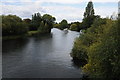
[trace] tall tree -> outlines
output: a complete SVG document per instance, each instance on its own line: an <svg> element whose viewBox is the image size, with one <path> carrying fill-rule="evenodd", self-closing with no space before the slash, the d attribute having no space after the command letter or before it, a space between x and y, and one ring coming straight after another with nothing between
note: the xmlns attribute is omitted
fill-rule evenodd
<svg viewBox="0 0 120 80"><path fill-rule="evenodd" d="M30 30L37 30L40 25L40 24L42 20L41 14L39 13L34 13L36 14L32 15L32 19L31 23Z"/></svg>
<svg viewBox="0 0 120 80"><path fill-rule="evenodd" d="M87 4L86 11L84 13L84 18L86 18L90 16L94 16L95 12L94 14L94 10L92 1L91 1Z"/></svg>
<svg viewBox="0 0 120 80"><path fill-rule="evenodd" d="M91 27L91 24L92 26L94 19L98 16L93 15L95 14L94 11L93 4L91 0L90 2L88 2L85 12L84 11L84 16L82 24L83 29L85 29Z"/></svg>
<svg viewBox="0 0 120 80"><path fill-rule="evenodd" d="M44 14L42 17L42 20L38 29L39 33L50 33L52 28L53 28L54 22L56 20L55 17L52 16L48 14Z"/></svg>

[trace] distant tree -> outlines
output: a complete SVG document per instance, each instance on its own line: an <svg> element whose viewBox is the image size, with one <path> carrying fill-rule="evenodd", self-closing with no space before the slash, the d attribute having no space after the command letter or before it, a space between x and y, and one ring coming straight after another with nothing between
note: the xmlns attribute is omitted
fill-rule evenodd
<svg viewBox="0 0 120 80"><path fill-rule="evenodd" d="M42 17L40 13L36 13L32 15L32 22L31 20L30 30L37 30L40 25L41 21L42 21Z"/></svg>
<svg viewBox="0 0 120 80"><path fill-rule="evenodd" d="M71 26L72 24L76 24L76 28L78 29L74 30L79 32L82 28L82 24L79 22L72 22L72 23L68 25Z"/></svg>
<svg viewBox="0 0 120 80"><path fill-rule="evenodd" d="M56 23L54 21L56 20L55 17L52 16L48 14L44 14L42 17L43 22L48 24L50 27L51 28L52 28L54 23Z"/></svg>
<svg viewBox="0 0 120 80"><path fill-rule="evenodd" d="M55 17L52 16L48 14L44 14L42 17L42 20L38 29L39 33L50 33L52 28L53 28L55 22L54 21L56 20Z"/></svg>
<svg viewBox="0 0 120 80"><path fill-rule="evenodd" d="M42 20L38 29L39 33L40 33L44 32L44 22Z"/></svg>
<svg viewBox="0 0 120 80"><path fill-rule="evenodd" d="M27 18L28 19L23 19L24 22L30 24L31 23L31 19Z"/></svg>
<svg viewBox="0 0 120 80"><path fill-rule="evenodd" d="M67 20L63 19L59 24L60 24L60 29L62 29L62 30L66 28L68 28L68 24Z"/></svg>
<svg viewBox="0 0 120 80"><path fill-rule="evenodd" d="M34 30L39 32L40 33L50 33L52 28L53 28L55 21L56 20L55 17L52 16L48 14L44 14L42 17L40 14L41 13L34 13L36 14L32 15L32 20L28 19L23 19L23 20L19 17L15 15L11 15L5 16L4 15L0 16L1 19L2 17L2 32L3 34L1 35L5 36L14 35L20 35L25 34L29 31L27 30L31 31L35 31Z"/></svg>
<svg viewBox="0 0 120 80"><path fill-rule="evenodd" d="M54 24L54 28L59 28L60 26L60 24L56 23Z"/></svg>
<svg viewBox="0 0 120 80"><path fill-rule="evenodd" d="M79 30L78 29L76 24L72 24L70 27L70 30L75 31Z"/></svg>
<svg viewBox="0 0 120 80"><path fill-rule="evenodd" d="M42 20L41 15L39 12L37 14L36 12L33 16L32 14L32 21L34 22L41 21Z"/></svg>
<svg viewBox="0 0 120 80"><path fill-rule="evenodd" d="M27 25L29 30L31 31L32 30L31 23L31 19L27 18L28 19L23 19L24 24L26 24Z"/></svg>

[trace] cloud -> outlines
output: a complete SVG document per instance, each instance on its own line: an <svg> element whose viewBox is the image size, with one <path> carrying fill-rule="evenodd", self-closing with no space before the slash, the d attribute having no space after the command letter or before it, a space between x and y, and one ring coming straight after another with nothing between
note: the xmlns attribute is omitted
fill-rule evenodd
<svg viewBox="0 0 120 80"><path fill-rule="evenodd" d="M65 3L70 4L68 3L72 4L84 2L88 2L91 0L6 0L2 0L2 2L40 2L44 3L47 2L60 3ZM106 2L118 2L118 0L92 0L91 1L96 2L103 2L101 3Z"/></svg>
<svg viewBox="0 0 120 80"><path fill-rule="evenodd" d="M82 21L80 20L84 17L82 17L84 9L83 8L79 8L68 6L62 6L58 5L60 6L48 6L44 8L46 11L46 13L49 13L55 16L56 17L58 22L62 20L62 19L66 19L70 22L73 21L71 22L76 21Z"/></svg>
<svg viewBox="0 0 120 80"><path fill-rule="evenodd" d="M97 7L96 9L95 7L95 12L97 15L101 15L101 17L109 17L114 13L116 13L117 15L118 11L116 7Z"/></svg>
<svg viewBox="0 0 120 80"><path fill-rule="evenodd" d="M3 11L2 13L5 14L14 14L19 16L23 18L27 18L27 17L31 18L31 15L36 12L40 12L42 14L50 14L56 17L58 22L59 22L63 19L67 19L69 21L67 22L76 21L80 21L82 18L83 8L76 8L73 6L69 6L63 5L65 6L59 5L51 6L53 5L45 6L41 6L41 2L33 2L35 3L31 2L25 2L22 4L18 5L18 3L13 4L15 5L11 4L7 4L9 5L4 4L2 5ZM5 3L7 2L2 2Z"/></svg>
<svg viewBox="0 0 120 80"><path fill-rule="evenodd" d="M31 18L31 15L36 12L40 12L42 15L47 13L52 15L56 17L57 21L59 22L63 19L69 20L67 21L69 22L78 21L82 21L83 16L86 5L89 0L4 0L4 1L2 0L2 5L0 5L1 8L2 6L2 14L14 14L19 16L23 18ZM95 12L97 15L101 15L103 17L110 16L113 12L117 12L117 6L115 5L113 5L113 3L116 4L117 0L110 0L112 1L106 0L91 0L94 2L98 2L96 3L98 4L94 3L94 8L95 6ZM110 4L106 2L110 2L112 4Z"/></svg>
<svg viewBox="0 0 120 80"><path fill-rule="evenodd" d="M46 11L39 5L37 4L39 3L35 3L33 4L32 2L28 2L20 5L8 5L2 4L2 14L12 14L17 15L23 18L28 18L26 17L31 18L32 14L39 11L39 12L43 13Z"/></svg>

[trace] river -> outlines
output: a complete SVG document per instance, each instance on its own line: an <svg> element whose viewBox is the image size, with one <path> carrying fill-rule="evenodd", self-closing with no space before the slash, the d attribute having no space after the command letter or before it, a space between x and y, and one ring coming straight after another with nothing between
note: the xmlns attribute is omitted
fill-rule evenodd
<svg viewBox="0 0 120 80"><path fill-rule="evenodd" d="M10 40L6 40L2 42L2 66L3 70L2 75L3 78L80 78L82 77L82 73L81 69L76 66L72 61L72 59L70 56L71 49L72 49L75 38L79 36L79 34L78 32L70 31L67 33L58 29L53 28L51 32L51 34L47 34L38 36L35 36L23 39Z"/></svg>

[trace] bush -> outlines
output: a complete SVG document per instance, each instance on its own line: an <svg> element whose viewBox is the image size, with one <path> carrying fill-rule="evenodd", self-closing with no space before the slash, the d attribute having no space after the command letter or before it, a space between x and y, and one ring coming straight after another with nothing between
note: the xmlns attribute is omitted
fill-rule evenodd
<svg viewBox="0 0 120 80"><path fill-rule="evenodd" d="M78 29L76 24L72 24L70 27L70 30L75 31L79 30Z"/></svg>
<svg viewBox="0 0 120 80"><path fill-rule="evenodd" d="M85 31L85 32L81 34L79 38L75 41L73 49L71 55L73 58L75 57L79 59L85 59L86 61L86 57L88 63L82 68L85 73L89 74L89 77L94 78L118 78L120 73L120 68L119 70L120 64L120 33L119 29L120 29L119 25L120 25L119 19L117 23L117 21L113 21L108 19L103 19L99 18L94 21L92 26L86 30Z"/></svg>
<svg viewBox="0 0 120 80"><path fill-rule="evenodd" d="M117 67L120 67L120 61L119 46L118 47L119 39L120 37L119 37L117 28L118 26L116 22L108 20L106 25L103 25L104 29L103 28L103 33L101 33L100 38L96 40L99 40L96 42L88 48L88 64L83 67L83 70L89 74L91 78L92 77L95 77L100 78L98 77L105 78L118 78L120 73L120 69Z"/></svg>
<svg viewBox="0 0 120 80"><path fill-rule="evenodd" d="M15 15L10 15L6 16L2 15L2 34L3 36L14 35L20 35L24 34L28 32L28 28L26 24L22 21L22 19Z"/></svg>

